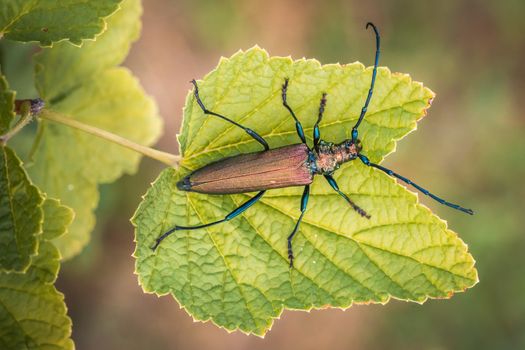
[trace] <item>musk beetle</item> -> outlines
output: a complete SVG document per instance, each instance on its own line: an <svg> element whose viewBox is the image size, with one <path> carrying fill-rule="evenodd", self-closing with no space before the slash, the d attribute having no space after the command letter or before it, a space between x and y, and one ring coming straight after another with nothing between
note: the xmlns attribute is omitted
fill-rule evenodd
<svg viewBox="0 0 525 350"><path fill-rule="evenodd" d="M371 27L375 33L376 43L375 61L369 91L359 117L351 132L351 138L337 144L321 140L319 127L326 105L326 93L322 94L317 121L313 130L313 148L308 147L302 125L287 102L287 91L289 80L285 79L282 88L282 102L295 122L296 130L301 142L271 150L265 139L252 129L243 126L227 117L207 109L201 99L196 81L192 79L195 100L205 114L220 118L242 129L264 147L263 151L239 155L220 160L196 170L177 183L178 190L210 194L226 194L245 193L258 191L258 193L223 218L214 222L193 226L175 226L157 238L152 248L154 251L164 239L174 232L180 230L193 230L212 226L235 218L253 205L270 189L298 186L305 186L300 203L300 216L293 230L287 238L288 254L290 267L293 267L294 256L292 246L292 239L297 232L307 207L311 183L315 175L322 175L336 192L358 213L364 218L370 218L369 214L341 191L332 175L342 163L358 159L365 165L378 169L410 185L440 203L468 214L473 214L473 211L444 200L404 177L378 164L373 163L361 152L362 148L358 135L358 128L365 115L373 93L380 51L380 37L376 26L368 22L366 28Z"/></svg>

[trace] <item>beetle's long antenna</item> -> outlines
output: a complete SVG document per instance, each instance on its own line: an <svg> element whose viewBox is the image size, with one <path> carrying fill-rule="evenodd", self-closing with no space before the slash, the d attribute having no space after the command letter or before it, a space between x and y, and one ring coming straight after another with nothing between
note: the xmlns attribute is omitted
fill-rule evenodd
<svg viewBox="0 0 525 350"><path fill-rule="evenodd" d="M368 106L371 99L375 82L378 64L380 52L380 36L378 30L374 24L368 21L366 28L371 26L375 33L376 39L376 49L374 67L373 69L371 83L366 101L362 109L358 120L355 125L352 129L352 140L354 143L357 142L358 136L358 130L357 130L367 111Z"/></svg>
<svg viewBox="0 0 525 350"><path fill-rule="evenodd" d="M407 184L411 185L420 191L424 194L430 197L441 204L445 205L452 208L466 213L472 215L474 214L474 210L465 208L453 203L446 201L439 197L433 194L427 190L401 175L400 175L389 169L377 164L370 162L366 156L359 154L358 156L365 165L373 167L378 169L384 172L389 175L394 177L406 183Z"/></svg>

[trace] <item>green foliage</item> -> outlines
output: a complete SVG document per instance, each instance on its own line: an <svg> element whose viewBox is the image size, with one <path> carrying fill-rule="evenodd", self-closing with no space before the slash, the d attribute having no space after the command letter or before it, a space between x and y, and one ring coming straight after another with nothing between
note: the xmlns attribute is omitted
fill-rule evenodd
<svg viewBox="0 0 525 350"><path fill-rule="evenodd" d="M24 271L29 265L31 261L31 256L37 253L37 235L41 233L42 215L41 203L43 199L38 189L29 180L21 162L12 150L4 146L0 146L0 266L0 271Z"/></svg>
<svg viewBox="0 0 525 350"><path fill-rule="evenodd" d="M38 48L36 44L5 40L0 40L0 67L1 72L9 83L9 89L16 91L16 97L20 99L33 98L38 95L34 85L34 71L32 61L32 56Z"/></svg>
<svg viewBox="0 0 525 350"><path fill-rule="evenodd" d="M137 39L140 29L141 6L139 0L129 0L122 4L122 8L107 20L109 29L98 37L95 42L87 42L80 48L64 43L57 44L51 49L44 50L36 59L36 82L40 95L46 102L47 109L85 123L114 133L141 144L151 145L159 136L161 125L156 107L152 99L147 96L137 80L127 69L114 66L121 63L127 54L131 43ZM44 122L40 124L38 148L34 156L35 161L29 172L36 184L50 196L60 198L63 203L73 208L76 214L68 235L59 238L56 243L65 259L77 254L88 241L95 222L93 211L98 201L98 184L112 182L123 174L135 172L141 155L66 126Z"/></svg>
<svg viewBox="0 0 525 350"><path fill-rule="evenodd" d="M149 190L133 218L136 229L136 271L144 291L172 295L196 320L210 320L227 329L263 335L284 309L304 309L334 307L347 308L353 303L385 303L391 298L421 302L429 298L446 298L475 284L478 278L473 259L466 246L446 224L417 201L417 197L384 173L365 166L357 161L345 165L334 175L341 189L373 217L369 220L361 217L321 179L314 180L308 210L294 242L295 269L288 269L286 240L299 215L301 188L290 188L270 191L255 205L235 220L201 230L176 232L162 243L154 253L150 248L156 238L174 225L195 225L220 219L248 198L248 194L213 196L178 191L175 184L183 175L213 161L236 154L261 150L261 146L241 130L217 118L205 116L189 93L187 100L182 130L179 139L183 156L180 169L165 169ZM322 138L336 142L348 138L368 92L372 70L359 64L321 66L316 60L297 60L277 57L271 58L261 49L255 48L223 60L200 84L201 95L207 107L257 131L274 147L299 142L292 118L281 104L281 86L285 77L289 77L288 102L299 116L308 135L312 133L322 92L328 92L328 102L321 129ZM412 131L429 106L434 94L406 75L390 73L387 68L380 68L372 101L360 129L363 151L373 162L378 162L395 149L396 141Z"/></svg>
<svg viewBox="0 0 525 350"><path fill-rule="evenodd" d="M13 111L14 107L15 93L9 89L6 79L2 76L0 70L0 135L6 133L9 129L11 123L15 115Z"/></svg>
<svg viewBox="0 0 525 350"><path fill-rule="evenodd" d="M106 23L104 19L115 11L122 0L67 0L58 2L50 0L5 0L0 3L0 37L3 33L6 38L21 41L39 41L42 46L50 46L55 42L68 39L71 43L81 46L83 39L92 39L106 29Z"/></svg>
<svg viewBox="0 0 525 350"><path fill-rule="evenodd" d="M0 257L0 348L49 348L72 349L71 326L63 296L54 286L62 259L76 255L87 242L94 223L93 211L98 201L98 183L113 181L124 173L133 173L136 169L140 155L65 126L50 123L40 120L33 150L33 162L28 171L38 188L31 183L18 157L4 144L32 119L27 109L18 112L22 122L13 126L15 93L10 91L6 80L0 75ZM3 2L0 6L0 34L16 40L39 40L43 46L67 38L70 42L55 43L53 48L44 50L35 58L36 84L38 95L46 101L46 113L55 114L110 131L142 144L152 144L158 136L161 125L154 102L147 96L134 76L120 65L128 53L131 43L139 37L141 9L140 0L127 0L107 21L109 29L99 36L106 28L106 17L116 10L120 1L81 1L70 0L57 4L51 1ZM77 212L76 219L73 223L73 210L54 199L45 199L39 188L49 196L60 198ZM96 41L87 41L79 48L82 39L92 38L96 36ZM16 74L9 78L21 78Z"/></svg>
<svg viewBox="0 0 525 350"><path fill-rule="evenodd" d="M31 264L25 273L12 273L0 272L0 348L7 349L37 348L42 349L73 349L73 343L70 338L71 330L71 321L66 314L66 308L63 295L57 291L53 284L56 279L60 264L60 256L57 249L49 240L65 233L74 213L54 199L46 199L42 205L44 214L42 234L38 236L40 241L37 256L33 257Z"/></svg>

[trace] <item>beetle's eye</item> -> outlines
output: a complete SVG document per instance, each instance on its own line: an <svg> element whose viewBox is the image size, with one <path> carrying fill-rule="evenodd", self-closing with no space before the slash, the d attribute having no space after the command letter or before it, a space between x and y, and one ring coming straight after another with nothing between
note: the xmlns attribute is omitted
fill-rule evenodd
<svg viewBox="0 0 525 350"><path fill-rule="evenodd" d="M356 143L356 148L359 153L362 149L362 145L361 140L358 139Z"/></svg>

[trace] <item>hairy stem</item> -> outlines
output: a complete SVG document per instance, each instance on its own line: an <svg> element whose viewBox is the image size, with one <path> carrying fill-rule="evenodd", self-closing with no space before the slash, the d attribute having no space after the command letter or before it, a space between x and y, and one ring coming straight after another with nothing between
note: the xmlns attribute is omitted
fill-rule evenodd
<svg viewBox="0 0 525 350"><path fill-rule="evenodd" d="M91 134L135 151L143 155L161 162L170 166L178 165L181 157L179 155L175 155L165 152L153 149L149 147L141 145L107 131L88 125L82 123L76 120L64 116L58 113L43 109L39 116L40 118L65 125Z"/></svg>

